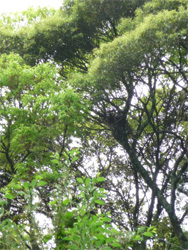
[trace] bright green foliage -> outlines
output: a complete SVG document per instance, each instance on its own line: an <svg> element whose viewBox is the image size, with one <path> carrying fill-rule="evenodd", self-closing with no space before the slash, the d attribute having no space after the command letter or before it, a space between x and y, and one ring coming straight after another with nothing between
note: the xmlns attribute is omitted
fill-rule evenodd
<svg viewBox="0 0 188 250"><path fill-rule="evenodd" d="M79 95L75 94L71 88L63 89L62 86L63 82L58 75L57 70L52 64L41 64L31 68L23 64L23 60L17 55L10 54L9 56L4 55L1 57L0 66L1 75L0 79L1 89L1 109L0 113L1 121L1 157L2 167L11 174L15 173L17 169L21 171L22 179L25 170L26 175L33 172L33 162L35 162L35 167L41 168L40 161L43 165L48 163L51 152L61 150L61 144L51 145L53 141L57 140L61 136L72 135L79 132L79 125L83 119L80 112L85 112L87 107Z"/></svg>
<svg viewBox="0 0 188 250"><path fill-rule="evenodd" d="M111 220L109 213L107 218L106 215L97 212L96 205L103 205L106 197L104 189L95 187L97 184L104 181L104 177L91 178L77 178L78 189L77 192L77 199L72 192L72 188L77 184L72 182L72 178L70 170L70 162L63 166L55 157L51 162L53 171L50 175L55 176L57 170L57 164L61 165L61 172L59 172L58 180L54 187L53 192L48 194L48 198L50 199L49 206L53 208L53 213L54 219L52 223L56 232L53 233L43 234L38 235L39 227L33 214L39 209L39 203L34 202L34 198L38 196L40 192L40 188L46 185L48 183L41 180L42 176L38 176L30 182L23 182L14 186L14 190L11 195L9 188L4 196L9 200L13 200L18 196L22 196L26 203L24 215L28 222L22 218L18 227L14 222L9 219L3 221L0 225L3 237L1 239L2 249L17 247L27 247L27 242L29 242L33 249L40 249L39 244L40 246L44 245L55 236L56 249L113 249L110 247L120 247L116 238L113 237L119 233L110 225ZM24 229L27 232L29 227L29 237L24 233ZM1 211L1 216L5 216L4 211ZM2 209L6 203L1 202ZM62 187L66 190L62 192Z"/></svg>
<svg viewBox="0 0 188 250"><path fill-rule="evenodd" d="M110 226L111 219L103 214L97 212L96 204L103 205L104 201L101 199L105 199L106 196L103 189L98 189L95 185L105 179L101 177L92 179L88 178L77 178L78 186L78 202L74 205L74 199L65 199L62 204L63 206L62 210L68 211L66 210L67 205L72 206L72 212L66 212L62 217L61 229L57 235L58 249L106 249L111 249L110 246L118 247L119 245L114 237L118 232Z"/></svg>
<svg viewBox="0 0 188 250"><path fill-rule="evenodd" d="M5 192L5 198L11 199L5 207L10 218L17 223L27 220L28 216L24 211L25 210L22 198L18 196L23 188L27 190L30 186L30 182L33 189L36 183L32 180L36 178L41 179L44 173L45 182L41 180L37 184L38 189L41 190L48 180L50 186L58 177L58 171L52 177L46 173L46 168L50 168L49 163L53 152L59 152L59 157L64 159L65 143L67 148L71 140L68 141L71 135L77 136L80 132L79 127L83 121L83 114L87 109L87 103L77 94L70 88L62 88L63 82L59 75L55 66L49 63L45 64L40 64L32 68L24 64L23 60L20 56L13 54L9 55L2 55L0 61L0 80L1 94L0 98L1 106L0 115L1 127L0 134L1 138L0 142L1 184L2 182L0 195L2 200ZM16 208L15 210L9 210L12 205ZM74 155L69 156L74 160ZM18 215L16 209L20 211ZM22 192L23 196L27 195ZM7 217L6 213L3 218ZM44 193L49 191L46 189Z"/></svg>
<svg viewBox="0 0 188 250"><path fill-rule="evenodd" d="M188 8L186 0L150 0L146 1L134 0L65 0L58 12L48 8L27 11L10 16L2 16L0 24L0 105L0 204L1 208L0 227L0 248L5 249L107 249L124 249L139 250L164 249L169 250L188 249L187 230L184 226L187 218L188 174L187 152L188 144L188 114L187 110L188 88ZM49 220L51 227L43 227L36 221L39 214L45 215L45 220Z"/></svg>
<svg viewBox="0 0 188 250"><path fill-rule="evenodd" d="M63 66L61 74L65 75L73 69L78 69L85 72L87 69L88 62L92 54L92 50L100 45L100 43L110 41L119 34L116 29L117 24L121 18L127 16L134 17L134 10L143 3L138 0L119 0L118 5L113 1L109 0L102 1L96 0L85 0L79 1L75 1L65 1L64 6L53 15L53 10L41 9L36 10L30 9L22 14L29 24L32 23L32 26L29 25L20 29L10 32L10 37L5 37L3 32L3 41L9 44L8 48L0 47L0 50L8 52L13 50L20 54L24 58L26 62L32 65L41 60L54 60ZM19 20L19 14L18 17L18 21L13 19L9 20L16 24ZM36 19L34 16L36 13Z"/></svg>

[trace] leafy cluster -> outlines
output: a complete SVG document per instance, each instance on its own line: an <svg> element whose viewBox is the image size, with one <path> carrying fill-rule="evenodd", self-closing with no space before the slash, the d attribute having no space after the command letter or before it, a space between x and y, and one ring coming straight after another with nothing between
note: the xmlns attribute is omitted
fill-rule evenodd
<svg viewBox="0 0 188 250"><path fill-rule="evenodd" d="M188 232L185 226L188 218L187 198L188 168L188 11L187 0L65 0L59 10L44 8L35 9L31 8L24 12L1 16L0 21L0 196L0 249L62 249L105 250L114 249L133 250L166 249L171 250L188 249Z"/></svg>

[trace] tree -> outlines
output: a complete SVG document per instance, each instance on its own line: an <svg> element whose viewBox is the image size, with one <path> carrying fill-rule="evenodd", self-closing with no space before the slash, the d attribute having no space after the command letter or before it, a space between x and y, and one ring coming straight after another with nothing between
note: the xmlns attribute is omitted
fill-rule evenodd
<svg viewBox="0 0 188 250"><path fill-rule="evenodd" d="M163 209L165 210L168 215L175 233L181 243L182 247L187 248L187 239L181 227L182 222L188 212L185 206L180 215L176 214L179 206L179 201L178 196L186 195L186 191L182 192L179 188L182 178L187 175L187 103L186 105L187 96L187 8L182 6L177 10L163 10L155 15L150 14L144 18L141 11L137 17L135 27L131 32L127 32L123 35L112 42L102 46L91 65L85 85L91 93L91 99L93 95L93 110L96 114L98 119L109 127L115 139L123 146L129 157L132 166L138 174L140 174L144 181L151 190L151 200L148 218L148 225L154 219L155 203L157 202L156 216L159 217ZM92 89L88 87L90 86L88 82L92 82ZM142 20L142 22L137 24L137 19Z"/></svg>
<svg viewBox="0 0 188 250"><path fill-rule="evenodd" d="M29 24L32 23L34 24L18 28L20 20L17 16L12 20L13 24L16 20L17 25L8 25L9 32L2 27L3 44L10 45L5 48L2 44L2 53L13 51L20 54L24 58L26 62L33 66L36 62L54 60L61 66L61 73L64 77L73 70L77 69L83 72L87 71L87 65L92 54L92 50L98 47L100 43L104 41L107 42L113 40L118 35L116 29L117 24L120 18L127 16L133 17L135 9L143 3L146 2L137 0L133 1L128 0L119 0L118 6L113 0L98 1L94 0L70 1L65 1L64 6L53 15L52 16L53 11L44 9L33 12L35 10L30 9L22 15L24 19L26 19ZM13 27L16 26L12 33L9 26ZM36 17L33 17L36 12Z"/></svg>
<svg viewBox="0 0 188 250"><path fill-rule="evenodd" d="M0 113L1 125L0 151L1 175L1 191L0 195L6 212L2 214L1 221L5 222L10 220L18 225L26 227L30 226L30 238L32 249L40 249L35 240L35 236L36 232L32 231L36 228L33 221L34 211L33 200L36 195L41 198L40 208L37 206L38 212L42 213L50 217L50 193L56 188L52 185L57 182L61 171L57 169L52 170L50 165L51 158L55 153L59 153L59 160L67 161L64 154L69 151L69 145L71 142L71 134L76 137L76 133L79 133L79 125L83 120L83 116L78 113L85 112L81 109L87 109L87 103L83 101L81 96L75 94L71 88L62 88L62 81L59 77L56 67L49 63L43 64L39 64L32 68L24 64L23 59L17 55L11 54L9 55L2 55L0 60L1 80L1 109ZM48 181L48 186L44 189L40 188L40 180ZM9 199L6 203L4 196ZM35 194L31 192L35 187ZM70 160L74 157L70 155Z"/></svg>
<svg viewBox="0 0 188 250"><path fill-rule="evenodd" d="M2 55L0 63L1 77L1 149L1 204L2 208L1 227L10 232L1 234L1 243L4 248L17 247L20 241L20 247L31 249L42 249L51 239L55 239L56 249L75 249L82 248L111 249L115 248L126 249L188 249L187 231L181 227L187 218L188 211L186 202L187 196L187 119L188 29L187 0L164 1L158 0L148 1L136 1L120 0L117 4L110 0L99 1L89 0L67 0L59 11L38 10L33 15L33 9L22 14L28 20L24 27L18 27L22 16L2 19L8 29L1 28L1 52L9 55ZM43 213L52 221L54 232L37 236L38 225L35 217L35 213ZM92 246L88 241L86 231L93 237ZM3 240L9 242L13 234L11 245L4 245ZM92 205L88 211L86 204L92 201ZM93 226L94 230L85 222L89 220ZM88 194L87 188L97 192ZM97 212L98 208L96 204L100 205L101 214ZM101 232L98 225L106 229ZM117 231L112 228L116 224ZM80 237L86 240L80 242ZM152 242L151 248L148 239ZM106 190L106 195L102 194Z"/></svg>

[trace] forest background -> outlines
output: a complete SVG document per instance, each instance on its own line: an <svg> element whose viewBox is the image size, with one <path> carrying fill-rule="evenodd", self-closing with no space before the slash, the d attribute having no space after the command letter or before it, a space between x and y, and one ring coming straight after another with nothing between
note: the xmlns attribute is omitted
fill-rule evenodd
<svg viewBox="0 0 188 250"><path fill-rule="evenodd" d="M0 249L30 249L34 250L45 249L104 249L131 249L135 250L162 249L171 250L188 249L188 232L186 225L188 210L187 198L188 194L188 55L188 0L86 0L65 0L59 10L47 8L32 9L9 15L1 15L0 24L0 104L0 237ZM38 220L39 215L46 217L46 224L42 225Z"/></svg>

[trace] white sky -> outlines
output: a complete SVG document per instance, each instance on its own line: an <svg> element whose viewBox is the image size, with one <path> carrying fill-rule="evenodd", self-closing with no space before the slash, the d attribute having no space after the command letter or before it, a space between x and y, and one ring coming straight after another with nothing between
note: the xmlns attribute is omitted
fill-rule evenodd
<svg viewBox="0 0 188 250"><path fill-rule="evenodd" d="M3 13L15 12L20 11L26 10L27 8L31 6L38 7L38 6L43 7L48 6L53 7L58 9L62 4L62 0L0 0L0 14Z"/></svg>

